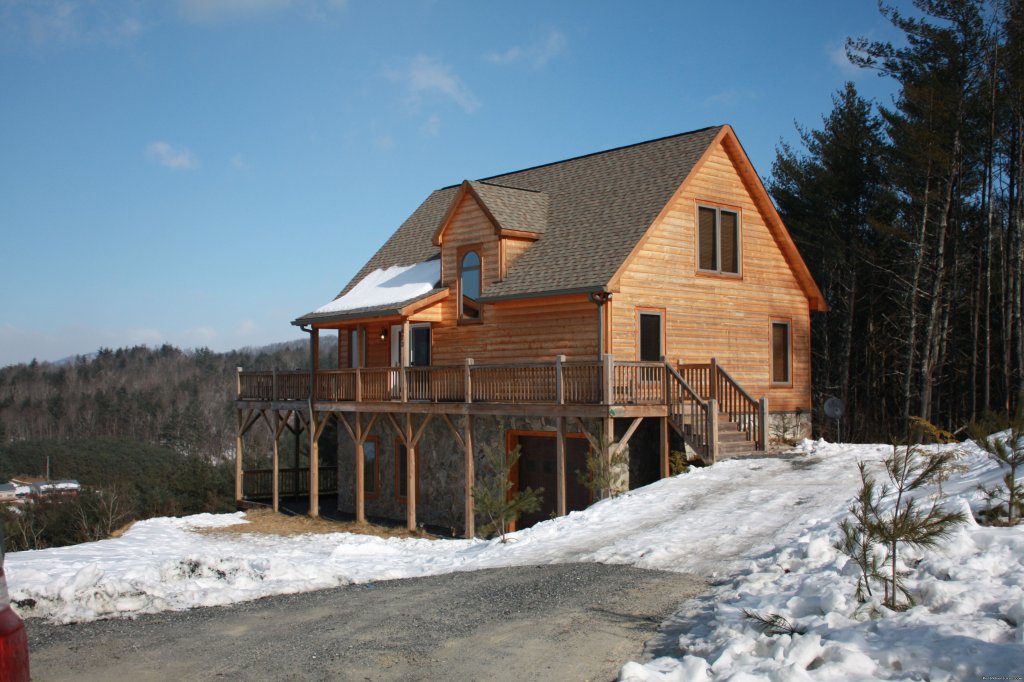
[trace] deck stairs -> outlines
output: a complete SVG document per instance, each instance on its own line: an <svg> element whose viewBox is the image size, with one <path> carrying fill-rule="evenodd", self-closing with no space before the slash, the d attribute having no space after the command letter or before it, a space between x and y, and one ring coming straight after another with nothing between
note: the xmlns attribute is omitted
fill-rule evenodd
<svg viewBox="0 0 1024 682"><path fill-rule="evenodd" d="M713 358L709 364L681 364L675 368L667 364L669 379L669 422L688 446L706 463L763 452L767 449L767 399L756 400Z"/></svg>

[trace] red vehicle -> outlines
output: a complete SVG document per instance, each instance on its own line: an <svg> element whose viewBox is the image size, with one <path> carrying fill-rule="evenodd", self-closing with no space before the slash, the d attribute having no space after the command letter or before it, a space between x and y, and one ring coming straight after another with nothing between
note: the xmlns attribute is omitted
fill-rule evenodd
<svg viewBox="0 0 1024 682"><path fill-rule="evenodd" d="M0 528L0 679L4 682L28 682L30 678L28 644L27 635L23 622L10 606L10 600L3 568L4 553L2 528Z"/></svg>

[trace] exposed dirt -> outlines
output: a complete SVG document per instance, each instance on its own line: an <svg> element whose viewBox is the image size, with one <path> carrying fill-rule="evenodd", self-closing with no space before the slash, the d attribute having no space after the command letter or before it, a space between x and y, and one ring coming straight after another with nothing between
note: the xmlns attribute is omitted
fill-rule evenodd
<svg viewBox="0 0 1024 682"><path fill-rule="evenodd" d="M704 583L695 576L598 564L562 565L508 568L384 582L265 599L233 606L145 616L133 621L108 621L66 626L50 625L31 619L27 622L34 680L389 680L613 680L624 661L642 658L645 641L656 637L659 626L683 602L704 589Z"/></svg>
<svg viewBox="0 0 1024 682"><path fill-rule="evenodd" d="M414 532L402 527L340 521L319 518L315 519L305 515L287 515L274 512L268 509L251 509L246 512L245 518L247 522L224 527L195 529L194 532L213 535L258 533L282 536L305 534L321 534L345 532L388 538L433 537L429 534L418 530Z"/></svg>

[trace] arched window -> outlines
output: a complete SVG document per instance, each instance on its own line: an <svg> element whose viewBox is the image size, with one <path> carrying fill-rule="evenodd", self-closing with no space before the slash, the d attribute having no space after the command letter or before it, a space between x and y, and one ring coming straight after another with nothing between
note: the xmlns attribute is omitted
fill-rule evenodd
<svg viewBox="0 0 1024 682"><path fill-rule="evenodd" d="M480 318L479 300L481 292L481 260L476 251L468 251L461 258L459 284L460 291L459 302L459 319L470 319L474 320Z"/></svg>

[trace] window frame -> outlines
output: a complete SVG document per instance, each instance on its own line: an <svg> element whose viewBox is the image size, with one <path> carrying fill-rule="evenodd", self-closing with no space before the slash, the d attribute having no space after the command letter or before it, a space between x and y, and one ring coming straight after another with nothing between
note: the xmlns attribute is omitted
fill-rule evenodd
<svg viewBox="0 0 1024 682"><path fill-rule="evenodd" d="M641 336L642 332L641 319L643 315L650 315L660 317L660 333L659 344L660 350L659 359L650 362L659 362L664 358L668 356L666 347L667 343L667 311L663 308L637 307L635 316L636 318L636 355L637 361L642 361L642 341Z"/></svg>
<svg viewBox="0 0 1024 682"><path fill-rule="evenodd" d="M409 367L426 367L431 365L433 358L432 343L433 345L433 336L432 325L429 321L419 323L410 323L409 328L409 341L408 348L409 356L406 360ZM415 346L414 341L416 330L427 330L428 337L427 352L427 362L424 364L415 364L413 361L415 357Z"/></svg>
<svg viewBox="0 0 1024 682"><path fill-rule="evenodd" d="M792 318L771 317L769 327L769 378L771 387L791 387L793 383L793 329ZM775 375L776 361L775 329L777 325L786 329L786 365L787 375L784 380L778 380Z"/></svg>
<svg viewBox="0 0 1024 682"><path fill-rule="evenodd" d="M456 251L456 270L457 318L459 324L478 324L483 322L483 307L476 298L477 308L477 317L466 316L464 308L463 281L463 261L466 255L471 252L475 253L479 261L478 275L480 296L482 297L484 280L484 268L483 245L478 243L461 246Z"/></svg>
<svg viewBox="0 0 1024 682"><path fill-rule="evenodd" d="M364 476L363 487L364 499L369 500L375 500L379 498L381 490L380 465L380 459L381 453L379 436L369 436L364 440L363 449L363 454ZM367 471L367 466L365 450L366 444L371 442L374 444L374 451L375 455L372 470L372 479L374 486L373 490L367 490L365 486Z"/></svg>
<svg viewBox="0 0 1024 682"><path fill-rule="evenodd" d="M695 265L697 274L735 278L742 278L743 270L743 254L742 243L743 225L742 208L708 201L697 201L695 207L694 239L695 249ZM721 213L731 213L736 216L736 232L735 236L736 252L736 272L722 269ZM701 243L700 232L701 228L700 217L702 209L714 211L715 268L708 269L701 266Z"/></svg>

